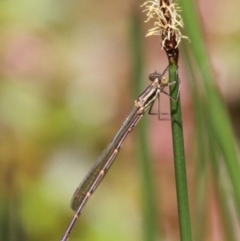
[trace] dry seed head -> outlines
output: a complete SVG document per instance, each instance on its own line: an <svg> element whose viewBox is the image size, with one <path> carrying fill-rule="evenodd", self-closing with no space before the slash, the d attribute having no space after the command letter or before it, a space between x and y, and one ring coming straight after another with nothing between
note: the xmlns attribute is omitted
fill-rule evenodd
<svg viewBox="0 0 240 241"><path fill-rule="evenodd" d="M162 38L162 47L166 47L165 43L167 42L165 41L172 41L176 44L174 44L174 48L177 48L182 38L184 38L188 39L188 37L181 34L180 28L184 27L183 26L183 22L181 17L179 14L180 8L175 2L174 4L172 0L149 0L144 3L144 4L140 6L145 8L142 12L146 12L147 18L148 19L144 22L148 22L151 18L155 20L153 28L148 30L148 32L146 36L156 35L160 35Z"/></svg>

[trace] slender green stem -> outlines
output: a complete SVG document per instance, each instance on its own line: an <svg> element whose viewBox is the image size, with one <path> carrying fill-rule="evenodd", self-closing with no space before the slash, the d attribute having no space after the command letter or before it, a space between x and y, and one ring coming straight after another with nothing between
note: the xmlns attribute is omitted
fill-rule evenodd
<svg viewBox="0 0 240 241"><path fill-rule="evenodd" d="M177 101L171 99L170 103L171 107L172 129L173 144L174 156L175 172L177 195L178 209L179 215L180 235L182 241L192 241L191 230L190 219L188 199L187 180L186 173L185 158L184 145L183 132L181 110L180 99L180 95L178 92L178 84L172 86L170 86L170 93L172 97L177 97L178 93L179 95ZM173 60L169 66L169 83L176 81L178 83L177 66Z"/></svg>
<svg viewBox="0 0 240 241"><path fill-rule="evenodd" d="M145 241L155 241L159 233L158 226L157 208L155 192L156 190L154 183L154 179L153 170L150 152L148 142L148 134L147 136L148 131L147 118L143 118L139 124L137 130L137 147L138 159L140 164L141 186L142 190L143 206L143 233ZM143 57L141 40L143 35L140 30L141 22L142 21L137 12L134 12L132 18L132 26L131 30L132 36L133 62L133 67L134 73L133 77L134 81L134 99L142 90L142 67Z"/></svg>
<svg viewBox="0 0 240 241"><path fill-rule="evenodd" d="M224 233L225 237L225 240L231 241L235 241L237 240L235 232L234 222L234 218L232 214L231 213L229 202L229 195L226 195L227 191L226 190L226 186L228 186L229 182L229 180L223 179L221 174L221 170L220 166L218 162L219 160L219 156L218 158L219 153L218 148L215 148L216 143L212 142L209 142L210 148L210 154L212 165L212 170L214 178L214 184L217 198L219 207L220 207L220 212L219 212L222 223L222 229Z"/></svg>
<svg viewBox="0 0 240 241"><path fill-rule="evenodd" d="M193 68L189 66L190 60L186 52L186 48L187 42L183 42L181 45L181 53L185 63L186 63L185 67L187 71L189 80L188 83L192 91L191 96L192 102L195 107L193 110L195 118L194 117L194 122L196 129L194 138L198 148L197 148L195 153L193 159L196 158L195 169L195 175L193 187L194 189L194 197L195 205L192 217L194 217L193 223L194 227L193 229L194 231L193 235L195 241L200 241L204 240L204 236L206 233L207 224L206 223L206 218L207 212L206 210L207 193L209 178L208 172L209 148L209 143L210 139L206 139L206 130L205 132L206 122L205 115L206 115L204 106L206 105L199 92L199 90L196 82L191 80L195 79Z"/></svg>

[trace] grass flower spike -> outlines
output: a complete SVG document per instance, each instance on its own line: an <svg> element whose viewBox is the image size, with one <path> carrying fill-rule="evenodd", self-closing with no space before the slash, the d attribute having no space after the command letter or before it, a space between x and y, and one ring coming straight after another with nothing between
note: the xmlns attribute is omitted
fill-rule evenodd
<svg viewBox="0 0 240 241"><path fill-rule="evenodd" d="M146 12L148 19L144 22L148 22L151 18L155 20L153 28L148 30L147 36L156 35L160 35L162 38L162 47L166 49L173 48L177 48L182 38L188 39L188 37L181 34L180 28L184 27L183 26L183 22L181 16L179 15L180 7L175 3L171 0L149 0L144 3L141 7L146 7L142 12Z"/></svg>

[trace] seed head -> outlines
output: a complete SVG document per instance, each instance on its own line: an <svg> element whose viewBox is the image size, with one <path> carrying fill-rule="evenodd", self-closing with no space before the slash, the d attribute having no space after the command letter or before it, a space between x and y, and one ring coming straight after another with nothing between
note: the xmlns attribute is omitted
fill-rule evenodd
<svg viewBox="0 0 240 241"><path fill-rule="evenodd" d="M182 38L188 39L188 37L181 34L180 28L183 28L183 22L181 16L179 15L180 7L175 3L171 0L148 0L144 4L140 6L146 8L142 11L146 13L148 19L144 22L148 22L151 18L155 20L154 27L148 30L147 36L156 35L160 35L162 38L162 47L166 49L173 48L177 48Z"/></svg>

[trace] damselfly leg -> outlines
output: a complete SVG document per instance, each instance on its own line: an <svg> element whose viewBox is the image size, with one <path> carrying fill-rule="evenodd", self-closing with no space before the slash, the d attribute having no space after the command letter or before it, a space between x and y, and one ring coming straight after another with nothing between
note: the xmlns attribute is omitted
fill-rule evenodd
<svg viewBox="0 0 240 241"><path fill-rule="evenodd" d="M151 81L155 81L153 80L158 79L159 83L161 83L161 90L158 94L157 99L157 111L154 112L153 110L153 106L155 102L153 103L152 104L149 109L148 114L153 115L157 115L159 120L172 120L169 118L163 118L161 117L166 115L170 116L170 114L165 112L161 112L160 100L161 96L160 93L162 93L166 95L171 99L175 101L177 101L179 97L179 80L177 75L177 81L172 82L170 83L168 78L164 76L166 75L165 74L168 69L168 67L167 67L162 74L161 74L156 71L153 72L149 74L149 80ZM175 85L177 89L177 96L175 97L172 96L167 92L163 89L166 87L173 86L171 85Z"/></svg>

